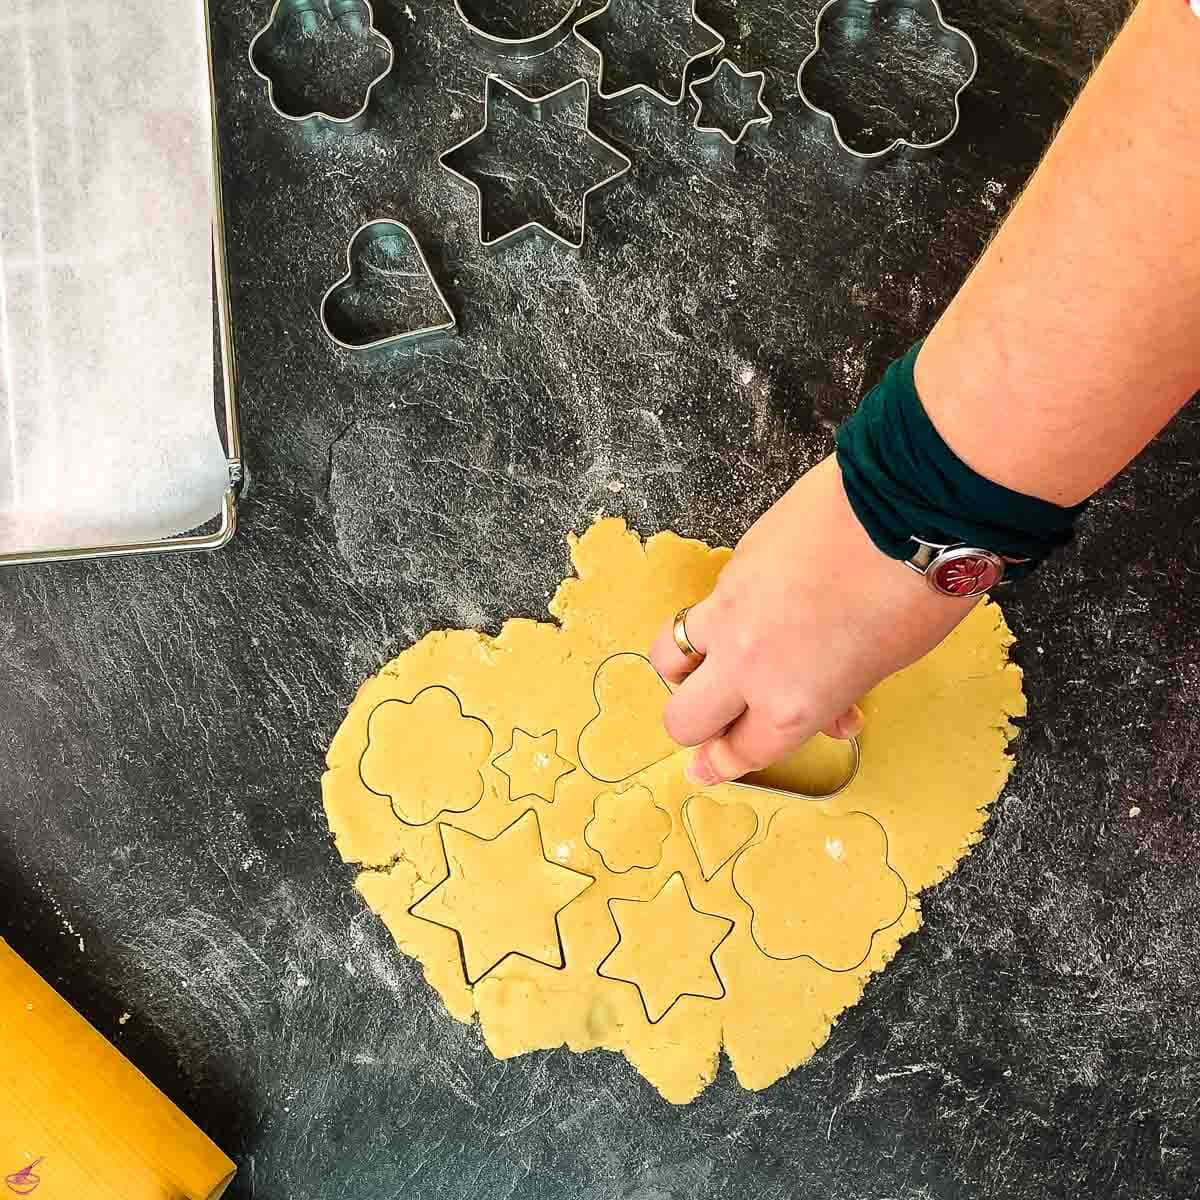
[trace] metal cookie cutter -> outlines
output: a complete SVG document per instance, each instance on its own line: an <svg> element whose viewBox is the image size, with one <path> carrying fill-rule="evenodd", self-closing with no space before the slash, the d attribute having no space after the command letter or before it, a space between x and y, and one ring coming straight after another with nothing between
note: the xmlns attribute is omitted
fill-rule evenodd
<svg viewBox="0 0 1200 1200"><path fill-rule="evenodd" d="M512 244L530 235L545 236L577 253L581 253L586 236L588 200L597 192L610 186L628 173L633 164L629 158L593 132L590 127L591 92L586 80L579 79L539 98L529 96L497 75L488 74L485 83L483 124L480 129L442 154L439 160L444 169L475 192L478 203L478 233L481 246L491 251ZM518 227L493 237L486 226L484 195L479 183L450 164L452 157L477 139L488 135L490 114L496 88L504 89L533 122L541 123L554 113L568 110L576 104L581 88L584 101L584 118L581 129L589 143L604 152L617 166L614 171L585 190L581 197L578 241L568 239L537 220L529 220Z"/></svg>
<svg viewBox="0 0 1200 1200"><path fill-rule="evenodd" d="M765 86L765 71L742 72L729 58L722 58L715 70L710 74L694 81L687 88L696 108L692 126L709 144L722 151L735 148L741 144L753 130L765 128L773 119L773 114L763 101ZM753 115L743 120L737 136L733 138L721 124L701 123L705 118L705 100L701 94L701 90L711 90L709 85L717 85L721 76L730 71L742 81L757 80L757 88L751 111Z"/></svg>
<svg viewBox="0 0 1200 1200"><path fill-rule="evenodd" d="M753 772L731 783L736 786L804 800L828 800L847 790L857 777L861 764L861 751L858 739L853 737L845 740L850 747L850 764L848 773L842 781L829 791L819 794L800 791L788 784L782 776L786 776L789 764L794 756L784 759L763 771Z"/></svg>
<svg viewBox="0 0 1200 1200"><path fill-rule="evenodd" d="M562 18L547 29L523 38L512 38L492 33L470 18L464 9L462 0L454 0L455 9L471 38L484 49L499 58L518 59L533 58L552 50L569 36L572 26L584 6L584 0L569 0L566 11Z"/></svg>
<svg viewBox="0 0 1200 1200"><path fill-rule="evenodd" d="M327 336L341 349L358 352L405 347L451 336L458 331L456 318L432 272L417 238L409 226L393 219L381 218L366 222L354 233L347 246L346 254L347 272L326 290L319 308L321 325ZM401 238L410 245L418 259L423 273L446 316L446 321L435 325L405 329L397 333L355 341L338 335L330 324L328 309L330 300L359 274L358 262L372 243Z"/></svg>
<svg viewBox="0 0 1200 1200"><path fill-rule="evenodd" d="M365 123L367 111L375 88L393 69L395 58L393 43L375 27L373 10L369 0L275 0L268 21L255 35L250 44L248 54L251 68L267 85L269 103L276 114L287 121L303 125L358 129ZM367 86L361 106L347 117L337 117L317 109L301 114L287 113L277 103L273 78L260 62L264 54L268 57L283 44L283 30L295 21L303 33L313 31L324 18L348 30L365 32L370 39L386 51L386 61L382 69Z"/></svg>
<svg viewBox="0 0 1200 1200"><path fill-rule="evenodd" d="M726 44L725 37L698 17L695 0L690 3L690 19L693 27L712 36L714 43L688 58L681 73L678 94L673 97L662 92L650 83L639 82L611 91L605 91L606 57L602 49L581 32L588 26L598 22L597 30L603 29L606 23L612 20L611 11L613 0L607 0L601 8L576 23L574 33L576 39L598 57L599 63L597 93L603 99L608 100L623 97L640 91L673 107L679 107L684 100L688 74L694 64L722 51Z"/></svg>
<svg viewBox="0 0 1200 1200"><path fill-rule="evenodd" d="M946 22L937 0L827 0L816 17L813 47L802 61L797 74L797 85L801 101L812 112L829 120L837 145L856 160L865 161L877 159L897 150L921 152L936 149L953 137L960 124L960 96L974 79L978 68L978 54L974 42L964 31ZM828 18L853 30L863 28L873 11L879 9L902 9L927 20L937 32L939 43L954 53L967 74L953 94L953 122L945 135L928 142L917 142L899 137L881 149L873 151L859 151L844 141L835 114L813 102L805 92L803 82L805 69L822 50L821 35L822 23Z"/></svg>

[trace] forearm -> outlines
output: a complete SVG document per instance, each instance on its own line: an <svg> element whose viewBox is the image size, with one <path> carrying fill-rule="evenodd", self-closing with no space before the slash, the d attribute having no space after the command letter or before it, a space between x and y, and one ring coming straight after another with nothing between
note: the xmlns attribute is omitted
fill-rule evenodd
<svg viewBox="0 0 1200 1200"><path fill-rule="evenodd" d="M1143 0L1086 87L1023 195L924 345L916 366L916 385L931 420L957 455L980 474L1016 490L1067 506L1086 498L1120 470L1200 387L1200 22L1183 0Z"/></svg>

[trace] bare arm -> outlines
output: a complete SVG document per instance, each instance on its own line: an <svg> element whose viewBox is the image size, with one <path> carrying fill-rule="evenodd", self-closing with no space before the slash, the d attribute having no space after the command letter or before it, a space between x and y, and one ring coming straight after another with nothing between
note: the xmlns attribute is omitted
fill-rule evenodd
<svg viewBox="0 0 1200 1200"><path fill-rule="evenodd" d="M916 382L927 411L947 443L973 470L1013 489L1066 505L1088 496L1121 469L1200 386L1200 22L1185 0L1144 0L1085 89L1023 196L928 339L917 362ZM661 674L680 688L666 710L667 729L682 744L701 746L691 767L698 782L716 783L769 764L823 728L841 736L856 730L855 698L935 646L966 613L972 602L936 596L902 565L877 551L849 507L832 457L805 476L747 532L712 596L693 607L686 629L704 662L685 659L664 626L651 655ZM830 576L821 569L835 554L841 569Z"/></svg>

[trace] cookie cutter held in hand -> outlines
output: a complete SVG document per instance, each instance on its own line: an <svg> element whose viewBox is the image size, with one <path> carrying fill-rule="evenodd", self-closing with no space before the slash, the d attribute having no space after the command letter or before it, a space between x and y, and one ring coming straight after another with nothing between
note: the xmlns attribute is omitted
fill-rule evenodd
<svg viewBox="0 0 1200 1200"><path fill-rule="evenodd" d="M717 149L731 149L741 145L754 130L767 127L773 119L773 114L763 101L766 79L764 71L742 72L730 58L722 58L715 69L708 75L693 81L688 87L689 95L697 107L691 127ZM736 138L732 138L722 126L701 124L706 107L698 90L717 80L720 75L727 70L732 72L742 80L758 80L758 85L753 108L755 115L745 120Z"/></svg>
<svg viewBox="0 0 1200 1200"><path fill-rule="evenodd" d="M370 0L275 0L268 21L254 36L249 47L248 55L251 68L267 85L268 100L273 111L284 120L300 125L358 129L364 123L375 87L393 70L395 55L393 44L376 26ZM269 51L280 44L282 27L296 19L304 30L314 27L323 17L346 28L363 27L369 39L386 50L386 61L382 69L368 84L361 106L347 117L336 117L317 108L301 115L284 111L276 101L274 78L258 64L260 49Z"/></svg>
<svg viewBox="0 0 1200 1200"><path fill-rule="evenodd" d="M811 112L829 120L836 143L843 152L860 161L876 160L897 150L917 152L931 151L945 144L957 132L960 122L960 96L975 78L978 68L978 53L974 42L966 32L946 21L937 0L826 0L815 18L814 45L801 63L797 73L797 87L801 101ZM803 80L805 69L822 51L821 33L823 21L834 20L850 25L861 23L872 11L885 6L904 10L924 16L937 31L940 43L954 52L967 74L953 94L953 123L944 135L928 142L918 142L898 136L880 150L864 151L853 148L843 139L838 121L832 112L818 105L809 98L804 89Z"/></svg>
<svg viewBox="0 0 1200 1200"><path fill-rule="evenodd" d="M714 44L688 58L681 73L678 95L673 98L648 83L637 82L612 91L605 91L606 56L601 48L593 42L581 31L591 23L609 18L613 0L607 0L602 7L576 23L574 27L574 37L598 57L598 73L597 94L604 100L615 99L642 92L676 109L681 105L686 95L688 74L695 64L723 51L726 44L724 36L700 18L697 11L695 0L691 0L690 13L692 25L709 34L715 39Z"/></svg>
<svg viewBox="0 0 1200 1200"><path fill-rule="evenodd" d="M319 309L321 326L326 335L342 350L361 352L410 346L452 336L457 332L457 320L427 261L416 235L407 224L388 218L377 218L364 223L351 237L346 250L347 272L329 287L323 295ZM447 318L443 323L414 328L362 342L352 342L338 336L329 323L327 307L332 297L357 275L356 262L372 242L402 237L414 250L423 272Z"/></svg>
<svg viewBox="0 0 1200 1200"><path fill-rule="evenodd" d="M569 0L567 10L561 19L545 30L523 38L511 38L489 32L479 23L468 16L461 0L453 0L456 11L471 38L481 47L497 57L518 60L533 58L552 50L567 38L584 5L583 0Z"/></svg>
<svg viewBox="0 0 1200 1200"><path fill-rule="evenodd" d="M818 794L800 791L784 785L769 781L772 768L767 768L762 771L751 772L737 780L730 781L733 786L799 799L814 801L823 801L831 799L846 791L857 777L861 764L861 749L857 736L844 739L830 739L838 741L844 741L849 745L851 756L849 770L846 778L830 791Z"/></svg>
<svg viewBox="0 0 1200 1200"><path fill-rule="evenodd" d="M478 233L481 246L487 250L495 250L531 235L545 236L576 253L581 253L586 238L588 202L595 193L614 184L628 173L632 166L632 160L593 132L590 124L591 92L586 80L579 79L538 98L529 96L497 75L489 74L485 81L483 124L479 129L438 157L445 170L474 191L478 202ZM489 237L485 222L485 202L482 188L475 180L455 169L448 161L456 153L488 133L494 92L497 87L504 89L525 110L532 120L541 123L548 113L571 109L579 88L583 88L584 114L582 130L588 141L620 164L615 171L585 190L580 198L579 241L568 239L539 221L532 220L495 237Z"/></svg>

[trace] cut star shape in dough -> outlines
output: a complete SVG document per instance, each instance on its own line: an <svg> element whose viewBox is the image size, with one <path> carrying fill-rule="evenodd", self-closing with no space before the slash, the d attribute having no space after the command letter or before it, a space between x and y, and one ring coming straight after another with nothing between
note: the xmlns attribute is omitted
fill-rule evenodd
<svg viewBox="0 0 1200 1200"><path fill-rule="evenodd" d="M712 956L734 927L733 920L694 908L681 873L675 872L649 902L612 897L608 904L618 935L618 943L596 969L600 976L633 984L639 990L648 1021L659 1022L682 996L720 1000L726 993Z"/></svg>
<svg viewBox="0 0 1200 1200"><path fill-rule="evenodd" d="M473 985L511 954L560 970L566 965L558 924L558 914L595 882L592 877L546 860L537 816L531 809L491 839L482 838L442 822L438 827L447 866L447 877L408 910L413 916L454 931L458 938L466 982ZM517 907L503 904L500 899L519 890L526 901Z"/></svg>
<svg viewBox="0 0 1200 1200"><path fill-rule="evenodd" d="M530 797L536 797L553 804L558 780L574 770L574 764L557 753L557 732L553 729L537 736L518 727L513 730L512 744L508 750L494 760L495 767L509 779L509 799L515 801Z"/></svg>

